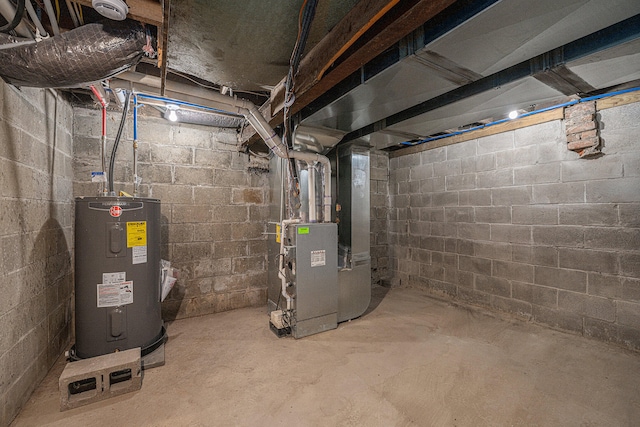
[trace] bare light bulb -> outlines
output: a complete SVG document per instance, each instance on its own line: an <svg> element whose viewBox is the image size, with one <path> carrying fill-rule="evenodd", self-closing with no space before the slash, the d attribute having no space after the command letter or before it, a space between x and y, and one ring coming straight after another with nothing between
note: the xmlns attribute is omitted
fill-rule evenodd
<svg viewBox="0 0 640 427"><path fill-rule="evenodd" d="M508 115L509 119L514 119L518 117L518 112L514 110L515 111L511 111Z"/></svg>
<svg viewBox="0 0 640 427"><path fill-rule="evenodd" d="M176 111L180 108L176 105L170 104L166 106L165 116L166 119L172 122L176 122L178 119L177 113Z"/></svg>

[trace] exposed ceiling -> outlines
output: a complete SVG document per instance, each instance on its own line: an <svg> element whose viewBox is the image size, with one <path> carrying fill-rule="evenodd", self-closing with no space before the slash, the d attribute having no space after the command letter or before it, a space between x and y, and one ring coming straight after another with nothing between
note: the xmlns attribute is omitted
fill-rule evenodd
<svg viewBox="0 0 640 427"><path fill-rule="evenodd" d="M321 0L318 4L296 80L295 101L290 110L293 122L331 136L331 141L361 139L378 148L391 150L479 123L502 119L511 110L530 111L574 98L625 87L640 86L640 1L631 0ZM135 71L161 79L160 92L172 81L191 86L201 91L227 91L262 105L261 111L276 129L283 123L284 82L299 29L299 16L307 0L274 1L194 0L127 0L130 18L151 25L158 40L159 60L142 62ZM85 12L85 23L99 19L89 0L78 0ZM60 27L73 28L65 4L61 2ZM259 142L249 127L243 135L250 146ZM140 74L129 74L140 88L159 90L142 84Z"/></svg>
<svg viewBox="0 0 640 427"><path fill-rule="evenodd" d="M397 55L389 55L390 65L380 72L367 74L367 66L363 67L362 81L342 89L327 105L312 109L305 116L302 122L306 126L336 128L347 132L345 139L363 138L378 148L394 148L405 142L456 131L464 126L505 118L511 110L529 111L625 83L637 84L640 77L640 3L635 1L575 1L543 0L537 1L512 0L487 3L487 7L460 23L455 19L437 21L435 27L428 23L396 45ZM475 11L466 5L455 13L467 17Z"/></svg>
<svg viewBox="0 0 640 427"><path fill-rule="evenodd" d="M287 73L291 53L297 37L299 12L304 0L277 1L249 0L240 2L233 0L220 0L213 2L205 0L171 0L167 53L169 68L238 90L264 91L272 89ZM317 6L314 20L306 47L311 48L355 5L356 0L320 1Z"/></svg>

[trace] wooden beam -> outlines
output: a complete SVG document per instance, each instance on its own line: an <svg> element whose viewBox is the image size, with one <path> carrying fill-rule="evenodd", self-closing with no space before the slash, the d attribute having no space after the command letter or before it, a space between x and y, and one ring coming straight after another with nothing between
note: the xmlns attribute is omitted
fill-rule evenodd
<svg viewBox="0 0 640 427"><path fill-rule="evenodd" d="M630 93L623 94L601 99L596 102L598 112L600 110L612 108L625 105L632 103L640 102L640 92L628 92Z"/></svg>
<svg viewBox="0 0 640 427"><path fill-rule="evenodd" d="M441 139L430 142L409 147L390 152L389 157L394 158L455 144L466 141L535 125L556 120L564 120L564 108L558 108L546 112L517 119L496 125ZM640 102L640 92L631 92L597 100L597 111L630 104Z"/></svg>
<svg viewBox="0 0 640 427"><path fill-rule="evenodd" d="M292 114L299 111L344 79L440 12L455 2L455 0L426 0L400 1L381 17L380 13L390 4L390 0L362 0L301 60L296 81L296 100L291 109ZM271 125L282 124L282 107L284 96L284 87L282 83L277 85L272 94L272 109L275 115ZM351 48L358 48L353 53L336 57L337 53L341 52L346 43L352 43L357 36L364 34L363 28L370 28L376 24L385 26L373 35L367 35L367 40L356 40ZM337 62L332 69L327 68Z"/></svg>
<svg viewBox="0 0 640 427"><path fill-rule="evenodd" d="M158 0L127 0L126 2L129 8L129 12L127 17L145 23L159 27L161 28L163 16L161 4ZM71 0L78 4L92 8L92 0Z"/></svg>
<svg viewBox="0 0 640 427"><path fill-rule="evenodd" d="M397 2L390 0L360 0L342 19L301 61L297 74L295 93L296 99L290 110L290 114L295 114L347 77L456 1L452 0L404 0ZM285 77L272 91L269 106L272 112L270 121L271 126L276 127L283 123L284 86ZM336 54L344 50L345 43L350 43L360 37L344 55L336 58ZM376 27L382 26L375 35L366 34L365 28L369 29L377 23ZM259 141L259 136L244 135L250 144ZM390 4L396 5L388 10ZM381 15L381 11L387 12ZM335 65L330 69L326 68Z"/></svg>
<svg viewBox="0 0 640 427"><path fill-rule="evenodd" d="M564 117L564 108L559 108L549 111L513 120L492 126L441 139L426 143L404 148L394 151L389 154L390 158L400 157L406 155L413 154L470 140L527 127L556 120L562 120Z"/></svg>

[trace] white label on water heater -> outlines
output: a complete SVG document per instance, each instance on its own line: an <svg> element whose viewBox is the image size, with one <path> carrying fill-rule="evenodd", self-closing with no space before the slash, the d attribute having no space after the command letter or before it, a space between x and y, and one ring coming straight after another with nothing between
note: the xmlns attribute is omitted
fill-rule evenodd
<svg viewBox="0 0 640 427"><path fill-rule="evenodd" d="M126 272L112 272L110 273L103 273L102 276L102 283L105 284L114 284L124 282L126 281Z"/></svg>
<svg viewBox="0 0 640 427"><path fill-rule="evenodd" d="M135 246L131 248L132 250L132 264L139 264L146 263L147 261L147 247L146 245L144 246Z"/></svg>
<svg viewBox="0 0 640 427"><path fill-rule="evenodd" d="M97 284L97 307L100 308L126 305L133 303L133 281L125 281L125 282L105 284Z"/></svg>
<svg viewBox="0 0 640 427"><path fill-rule="evenodd" d="M326 251L324 250L313 250L315 251L311 251L311 267L323 266L326 265Z"/></svg>

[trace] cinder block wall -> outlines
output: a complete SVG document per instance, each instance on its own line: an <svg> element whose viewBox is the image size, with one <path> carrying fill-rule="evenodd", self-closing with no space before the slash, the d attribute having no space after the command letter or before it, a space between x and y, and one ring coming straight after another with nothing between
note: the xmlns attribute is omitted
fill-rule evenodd
<svg viewBox="0 0 640 427"><path fill-rule="evenodd" d="M163 317L167 320L213 313L248 306L262 305L266 303L267 265L267 248L264 233L268 212L268 185L266 173L248 171L249 166L256 166L256 160L236 151L236 131L182 124L173 125L164 119L140 115L138 125L139 153L139 173L143 179L139 196L158 198L162 201L162 257L170 261L180 272L180 278L175 287L163 304ZM74 196L95 195L97 186L90 182L90 172L100 169L99 160L101 121L99 109L74 108ZM132 193L132 122L129 116L118 154L115 174L116 188ZM113 111L108 114L108 152L110 153L122 112ZM268 166L261 162L257 165Z"/></svg>
<svg viewBox="0 0 640 427"><path fill-rule="evenodd" d="M390 272L389 267L388 225L389 203L389 158L387 152L375 150L371 150L370 155L370 202L371 206L370 211L370 244L372 284L381 284L389 279Z"/></svg>
<svg viewBox="0 0 640 427"><path fill-rule="evenodd" d="M19 90L0 82L0 236L1 242L0 273L0 426L8 425L61 353L67 348L71 336L73 279L72 274L73 239L72 234L72 110L70 104L50 91L23 88Z"/></svg>
<svg viewBox="0 0 640 427"><path fill-rule="evenodd" d="M396 158L390 160L390 225L389 232L394 279L404 284L423 287L438 295L519 315L548 325L640 350L640 125L640 103L599 111L605 156L593 160L579 159L576 153L568 151L563 121L551 122Z"/></svg>

